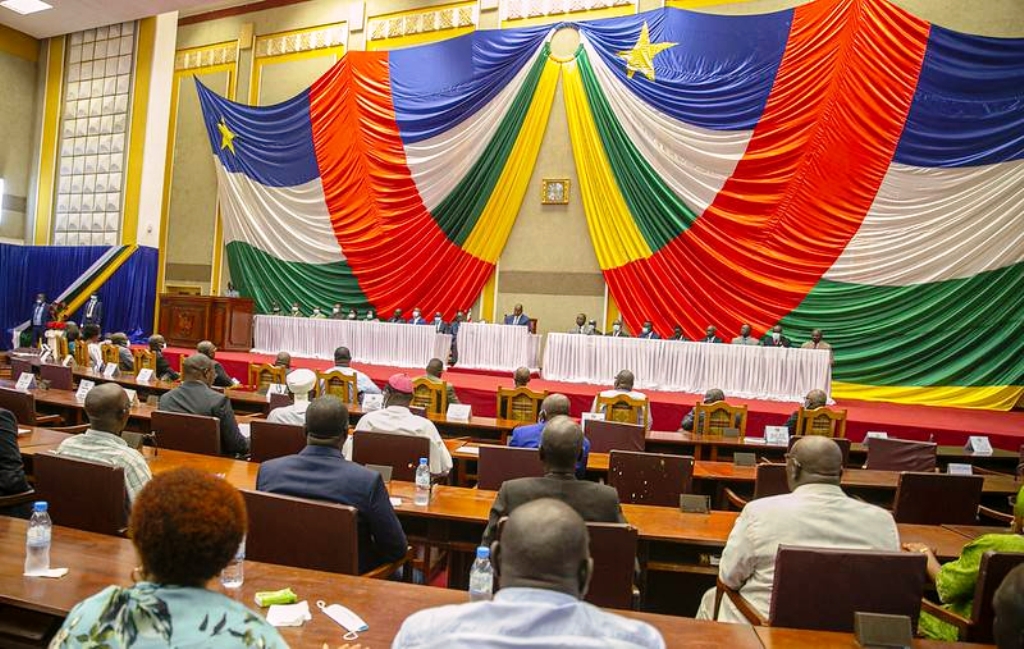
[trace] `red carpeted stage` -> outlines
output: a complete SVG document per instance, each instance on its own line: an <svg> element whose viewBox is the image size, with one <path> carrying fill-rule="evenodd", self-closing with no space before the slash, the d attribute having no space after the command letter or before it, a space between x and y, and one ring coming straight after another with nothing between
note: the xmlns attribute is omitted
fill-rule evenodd
<svg viewBox="0 0 1024 649"><path fill-rule="evenodd" d="M860 442L868 431L884 431L894 437L923 440L932 439L941 444L963 445L969 435L988 435L995 447L1016 451L1024 442L1024 412L1000 412L926 406L918 406L850 400L841 400L835 406L848 410L847 437ZM495 416L497 386L512 386L511 375L504 376L473 371L460 371L457 367L445 373L445 379L453 384L461 402L472 404L474 415ZM676 430L684 415L702 395L649 391L655 430ZM782 424L798 404L730 398L731 402L748 404L748 432L753 436L762 436L764 426ZM589 409L597 392L612 384L610 376L608 386L565 383L535 379L529 384L532 389L560 392L570 397L574 417ZM221 351L216 356L230 375L246 383L249 363L273 362L273 356ZM352 363L381 386L395 372L418 374L407 369ZM323 370L333 365L330 361L295 358L292 366ZM168 348L164 353L172 367L178 369L180 354L195 351L181 348Z"/></svg>

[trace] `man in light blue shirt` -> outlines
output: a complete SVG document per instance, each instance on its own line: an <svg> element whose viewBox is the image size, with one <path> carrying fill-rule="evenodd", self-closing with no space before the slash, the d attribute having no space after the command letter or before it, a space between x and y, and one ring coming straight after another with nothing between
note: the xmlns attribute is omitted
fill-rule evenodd
<svg viewBox="0 0 1024 649"><path fill-rule="evenodd" d="M393 649L472 647L481 649L606 647L664 649L665 643L659 632L647 623L618 616L581 601L587 590L593 570L585 521L569 506L554 499L539 499L516 508L505 523L500 540L492 543L491 550L500 589L493 600L441 607L417 612L404 622L392 645Z"/></svg>
<svg viewBox="0 0 1024 649"><path fill-rule="evenodd" d="M327 370L328 372L333 371L339 371L343 374L350 376L354 374L356 378L356 384L358 395L360 399L365 394L382 394L381 390L365 373L350 367L351 357L351 351L346 347L342 346L337 348L334 353L335 366Z"/></svg>

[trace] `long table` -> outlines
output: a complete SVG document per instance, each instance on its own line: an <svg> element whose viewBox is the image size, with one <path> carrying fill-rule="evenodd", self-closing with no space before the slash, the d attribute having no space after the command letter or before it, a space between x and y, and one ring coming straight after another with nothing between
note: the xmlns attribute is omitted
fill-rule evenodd
<svg viewBox="0 0 1024 649"><path fill-rule="evenodd" d="M283 351L307 358L333 359L334 350L339 346L348 346L355 362L397 367L422 368L433 358L446 359L451 346L451 335L435 333L434 327L380 322L301 318L286 316L256 315L255 319L255 346L252 353L273 354Z"/></svg>
<svg viewBox="0 0 1024 649"><path fill-rule="evenodd" d="M824 389L830 395L832 355L820 350L752 346L549 333L544 349L543 374L547 380L605 385L623 368L631 369L636 377L636 388L701 394L710 388L720 388L731 397L800 402L811 389Z"/></svg>
<svg viewBox="0 0 1024 649"><path fill-rule="evenodd" d="M511 372L522 366L533 369L538 367L538 353L540 345L540 336L529 333L528 327L497 324L477 323L462 323L458 333L458 364L460 368L490 370Z"/></svg>

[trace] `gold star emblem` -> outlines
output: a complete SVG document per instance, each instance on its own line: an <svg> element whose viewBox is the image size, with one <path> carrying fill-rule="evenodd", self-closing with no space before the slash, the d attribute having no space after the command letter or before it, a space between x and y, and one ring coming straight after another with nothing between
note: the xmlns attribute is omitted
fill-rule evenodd
<svg viewBox="0 0 1024 649"><path fill-rule="evenodd" d="M678 44L672 42L650 43L648 23L644 22L636 45L630 50L618 52L617 56L625 60L627 72L627 78L632 79L635 72L641 72L651 81L655 81L655 71L653 65L653 59L659 53Z"/></svg>
<svg viewBox="0 0 1024 649"><path fill-rule="evenodd" d="M220 149L222 150L228 148L233 155L235 152L233 141L236 136L228 127L223 116L221 120L217 125L221 135L221 142Z"/></svg>

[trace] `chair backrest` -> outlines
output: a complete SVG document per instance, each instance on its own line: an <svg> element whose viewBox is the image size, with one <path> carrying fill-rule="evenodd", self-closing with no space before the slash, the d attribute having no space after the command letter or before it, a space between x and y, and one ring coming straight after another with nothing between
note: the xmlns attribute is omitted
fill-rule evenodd
<svg viewBox="0 0 1024 649"><path fill-rule="evenodd" d="M89 368L91 363L88 351L88 344L81 338L76 341L74 351L73 353L75 365L81 368Z"/></svg>
<svg viewBox="0 0 1024 649"><path fill-rule="evenodd" d="M242 490L248 516L248 530L246 538L246 558L255 561L351 575L359 575L357 513L354 507L327 502L247 490Z"/></svg>
<svg viewBox="0 0 1024 649"><path fill-rule="evenodd" d="M44 364L40 366L40 379L48 382L51 389L68 390L73 389L73 372L71 368L60 365L48 364Z"/></svg>
<svg viewBox="0 0 1024 649"><path fill-rule="evenodd" d="M893 509L893 515L896 523L905 523L931 525L970 525L977 524L977 513L983 491L984 477L976 475L956 475L933 473L904 472L900 474Z"/></svg>
<svg viewBox="0 0 1024 649"><path fill-rule="evenodd" d="M317 396L331 395L336 397L349 406L357 404L358 398L357 377L353 374L346 374L339 370L323 372L317 372L318 380L316 384Z"/></svg>
<svg viewBox="0 0 1024 649"><path fill-rule="evenodd" d="M10 357L11 379L16 381L23 373L33 373L33 366L31 362L23 359Z"/></svg>
<svg viewBox="0 0 1024 649"><path fill-rule="evenodd" d="M221 452L219 421L216 417L163 411L153 411L151 419L151 430L159 447L188 452L219 456Z"/></svg>
<svg viewBox="0 0 1024 649"><path fill-rule="evenodd" d="M755 481L753 499L761 498L790 493L786 470L786 464L765 464L757 464L755 475Z"/></svg>
<svg viewBox="0 0 1024 649"><path fill-rule="evenodd" d="M679 507L679 495L691 492L694 466L694 457L688 456L614 450L610 452L609 469L609 484L618 491L619 499L621 503L654 505L672 507Z"/></svg>
<svg viewBox="0 0 1024 649"><path fill-rule="evenodd" d="M597 399L597 411L605 413L605 419L612 422L627 423L646 427L648 420L648 399L633 399L626 394L606 395L598 394Z"/></svg>
<svg viewBox="0 0 1024 649"><path fill-rule="evenodd" d="M733 406L724 401L718 401L708 404L698 402L694 407L695 432L702 435L711 436L723 436L725 428L737 428L740 437L745 434L748 409L746 405Z"/></svg>
<svg viewBox="0 0 1024 649"><path fill-rule="evenodd" d="M268 364L249 364L249 384L257 387L257 389L265 392L267 388L270 384L284 384L286 379L286 368Z"/></svg>
<svg viewBox="0 0 1024 649"><path fill-rule="evenodd" d="M29 392L23 392L12 388L0 387L0 408L4 408L11 411L17 423L24 425L36 425L36 420L35 400L33 394Z"/></svg>
<svg viewBox="0 0 1024 649"><path fill-rule="evenodd" d="M935 471L937 456L937 447L935 443L886 438L872 438L867 447L866 469L896 471L905 471L924 472Z"/></svg>
<svg viewBox="0 0 1024 649"><path fill-rule="evenodd" d="M610 421L588 420L585 426L585 434L591 443L590 452L595 453L605 453L614 450L643 451L645 447L645 428L640 425Z"/></svg>
<svg viewBox="0 0 1024 649"><path fill-rule="evenodd" d="M262 419L253 419L250 423L250 459L254 462L262 462L279 457L296 454L306 447L306 434L303 426L297 425L268 422Z"/></svg>
<svg viewBox="0 0 1024 649"><path fill-rule="evenodd" d="M100 346L103 364L112 363L119 366L120 358L118 346L111 343L102 343Z"/></svg>
<svg viewBox="0 0 1024 649"><path fill-rule="evenodd" d="M540 392L534 391L526 387L509 388L499 387L497 394L497 418L532 423L538 422L542 402L548 395L547 391Z"/></svg>
<svg viewBox="0 0 1024 649"><path fill-rule="evenodd" d="M156 354L147 349L136 349L132 351L134 358L134 369L133 374L136 374L143 369L147 369L151 370L155 373L157 368L156 363Z"/></svg>
<svg viewBox="0 0 1024 649"><path fill-rule="evenodd" d="M353 447L352 458L354 462L364 465L372 464L392 467L392 480L413 482L420 458L430 458L430 441L425 437L392 433L384 433L364 431L357 431L353 434Z"/></svg>
<svg viewBox="0 0 1024 649"><path fill-rule="evenodd" d="M539 450L535 448L517 448L495 445L480 445L479 450L477 485L479 489L490 490L498 490L504 481L524 477L536 477L544 475L544 468L539 456Z"/></svg>
<svg viewBox="0 0 1024 649"><path fill-rule="evenodd" d="M847 410L833 410L824 406L813 409L807 409L801 406L798 412L796 435L821 435L836 438L845 438L846 430Z"/></svg>
<svg viewBox="0 0 1024 649"><path fill-rule="evenodd" d="M411 405L417 407L424 408L428 413L443 414L447 412L447 383L443 381L433 381L425 377L413 378L413 397Z"/></svg>
<svg viewBox="0 0 1024 649"><path fill-rule="evenodd" d="M848 466L850 451L852 444L850 439L837 437L832 439L841 449L843 461L843 467ZM799 440L801 436L792 436L789 438L788 447L790 451L794 444Z"/></svg>
<svg viewBox="0 0 1024 649"><path fill-rule="evenodd" d="M926 580L926 557L919 553L865 551L825 548L815 548L780 545L776 557L774 579L768 624L775 626L827 631L848 632L853 630L855 612L863 612L909 616L916 627Z"/></svg>
<svg viewBox="0 0 1024 649"><path fill-rule="evenodd" d="M967 642L990 644L994 643L993 628L995 614L993 603L995 592L1009 572L1019 565L1024 564L1024 553L1005 553L989 551L982 556L975 588L971 618L972 624L965 638L961 639Z"/></svg>
<svg viewBox="0 0 1024 649"><path fill-rule="evenodd" d="M54 337L56 359L58 362L63 360L69 353L69 344L66 335L59 335Z"/></svg>
<svg viewBox="0 0 1024 649"><path fill-rule="evenodd" d="M128 507L124 473L123 468L50 453L39 453L34 456L33 463L36 489L40 499L49 502L49 513L54 524L110 535L118 535L126 527Z"/></svg>

